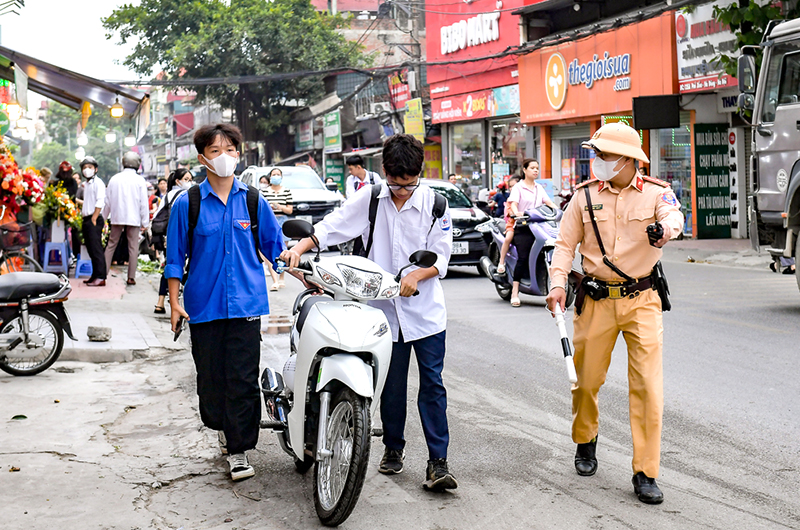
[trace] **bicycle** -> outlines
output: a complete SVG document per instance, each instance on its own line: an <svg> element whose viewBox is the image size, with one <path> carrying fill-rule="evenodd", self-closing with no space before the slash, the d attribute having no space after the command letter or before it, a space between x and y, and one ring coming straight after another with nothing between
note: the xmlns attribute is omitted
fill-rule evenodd
<svg viewBox="0 0 800 530"><path fill-rule="evenodd" d="M0 226L0 275L12 272L43 272L42 266L31 256L24 251L31 244L31 231L33 223L28 223L20 224L16 222L11 222Z"/></svg>

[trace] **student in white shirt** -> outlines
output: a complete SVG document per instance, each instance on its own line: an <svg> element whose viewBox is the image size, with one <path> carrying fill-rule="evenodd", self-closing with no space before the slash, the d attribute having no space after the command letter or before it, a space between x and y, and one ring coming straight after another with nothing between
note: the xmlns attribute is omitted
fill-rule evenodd
<svg viewBox="0 0 800 530"><path fill-rule="evenodd" d="M421 249L429 250L439 255L435 265L429 268L408 268L401 281L400 298L370 303L384 311L391 328L393 340L392 359L381 401L381 417L383 422L385 451L379 467L381 474L397 474L403 470L405 440L404 436L407 402L407 380L412 346L418 363L420 375L418 405L429 454L424 489L436 491L457 488L457 481L447 467L447 450L449 443L449 432L446 415L446 394L441 375L444 363L445 350L446 306L440 279L446 274L452 246L452 235L449 208L439 220L433 214L435 191L419 182L424 156L422 144L411 135L402 134L386 139L383 150L383 161L386 184L382 183L374 229L373 242L368 257L388 272L397 273L412 253ZM368 233L371 193L368 187L349 198L344 205L327 216L315 226L315 234L322 247L330 247ZM313 242L309 238L301 240L293 249L282 252L281 257L291 268L297 266L303 253L313 248Z"/></svg>
<svg viewBox="0 0 800 530"><path fill-rule="evenodd" d="M346 199L350 199L357 192L364 187L381 183L382 179L377 173L366 170L364 166L364 160L360 155L355 155L347 158L347 166L350 173L346 181L345 190Z"/></svg>

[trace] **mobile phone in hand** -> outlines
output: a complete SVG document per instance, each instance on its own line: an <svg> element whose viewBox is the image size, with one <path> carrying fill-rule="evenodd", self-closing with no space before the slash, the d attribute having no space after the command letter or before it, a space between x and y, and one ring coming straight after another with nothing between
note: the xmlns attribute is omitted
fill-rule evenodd
<svg viewBox="0 0 800 530"><path fill-rule="evenodd" d="M179 318L178 325L178 329L174 333L173 341L177 341L181 334L185 325L185 317L181 315Z"/></svg>

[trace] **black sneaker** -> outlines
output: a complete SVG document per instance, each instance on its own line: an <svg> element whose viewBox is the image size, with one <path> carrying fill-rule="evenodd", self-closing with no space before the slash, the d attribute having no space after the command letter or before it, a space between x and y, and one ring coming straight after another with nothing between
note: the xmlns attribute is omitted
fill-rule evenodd
<svg viewBox="0 0 800 530"><path fill-rule="evenodd" d="M395 450L386 448L380 463L378 471L383 474L397 474L402 473L404 466L404 450Z"/></svg>
<svg viewBox="0 0 800 530"><path fill-rule="evenodd" d="M444 458L433 460L429 460L426 472L427 479L423 484L423 488L429 491L434 491L438 492L450 489L456 489L458 484L454 476L448 471L447 460Z"/></svg>

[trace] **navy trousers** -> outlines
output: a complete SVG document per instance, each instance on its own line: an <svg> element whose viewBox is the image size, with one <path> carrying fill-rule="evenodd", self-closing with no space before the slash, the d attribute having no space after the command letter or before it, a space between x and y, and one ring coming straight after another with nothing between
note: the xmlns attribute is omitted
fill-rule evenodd
<svg viewBox="0 0 800 530"><path fill-rule="evenodd" d="M405 447L404 430L407 413L407 382L412 346L418 363L420 381L418 399L418 407L429 454L429 459L446 458L449 441L449 432L446 414L447 403L446 392L442 379L445 351L445 330L437 334L421 339L405 343L401 332L398 342L393 343L392 357L380 405L384 433L383 442L388 449L401 450Z"/></svg>
<svg viewBox="0 0 800 530"><path fill-rule="evenodd" d="M260 356L260 317L251 320L243 318L218 320L190 325L193 356L197 373L197 387L200 415L204 425L211 429L224 431L226 437L228 452L234 454L255 448L259 437L261 412L261 397L258 376Z"/></svg>

